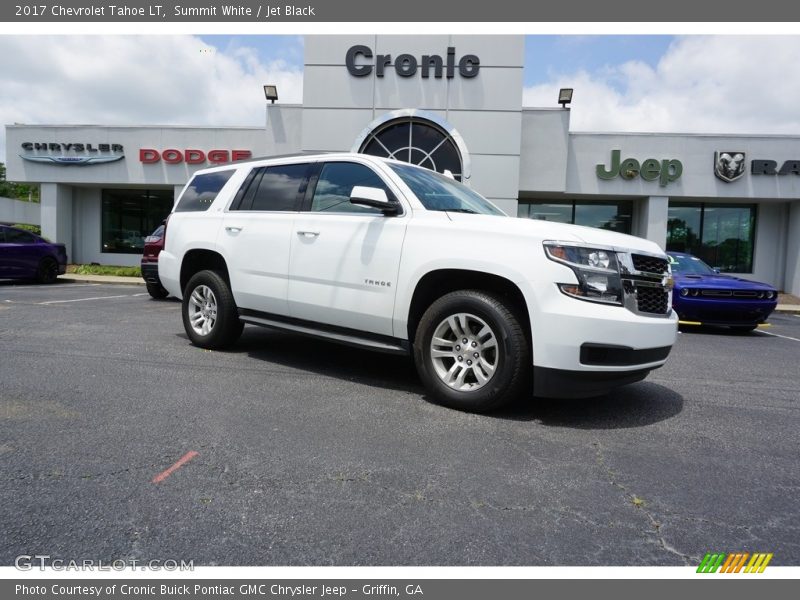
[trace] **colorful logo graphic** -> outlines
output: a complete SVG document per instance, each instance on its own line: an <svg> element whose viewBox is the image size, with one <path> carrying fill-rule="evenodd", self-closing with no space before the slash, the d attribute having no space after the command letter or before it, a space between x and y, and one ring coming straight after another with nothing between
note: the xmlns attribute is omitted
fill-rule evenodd
<svg viewBox="0 0 800 600"><path fill-rule="evenodd" d="M763 573L773 556L773 553L754 553L752 554L746 553L707 553L704 557L697 569L696 573L737 573L741 572L746 573Z"/></svg>

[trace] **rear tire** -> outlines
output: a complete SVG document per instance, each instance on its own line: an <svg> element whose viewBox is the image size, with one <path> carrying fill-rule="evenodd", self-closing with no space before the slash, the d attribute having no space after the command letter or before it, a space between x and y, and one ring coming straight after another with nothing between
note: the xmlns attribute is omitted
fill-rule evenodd
<svg viewBox="0 0 800 600"><path fill-rule="evenodd" d="M147 291L153 299L164 299L169 295L168 291L159 284L153 283L147 283L146 286Z"/></svg>
<svg viewBox="0 0 800 600"><path fill-rule="evenodd" d="M241 335L244 325L239 319L236 305L228 284L216 271L205 270L197 273L190 279L184 291L182 306L182 316L186 333L193 344L206 349L219 349L227 347L234 343Z"/></svg>
<svg viewBox="0 0 800 600"><path fill-rule="evenodd" d="M527 337L513 306L507 300L487 292L475 290L459 290L445 295L434 302L424 313L417 328L414 345L414 358L419 375L431 395L442 404L456 409L475 412L485 412L504 406L520 396L528 385L532 367Z"/></svg>
<svg viewBox="0 0 800 600"><path fill-rule="evenodd" d="M758 325L747 325L745 326L731 326L732 330L738 333L747 333L757 329Z"/></svg>
<svg viewBox="0 0 800 600"><path fill-rule="evenodd" d="M36 281L41 284L52 284L57 280L58 274L58 264L56 260L50 257L45 257L40 263L36 275Z"/></svg>

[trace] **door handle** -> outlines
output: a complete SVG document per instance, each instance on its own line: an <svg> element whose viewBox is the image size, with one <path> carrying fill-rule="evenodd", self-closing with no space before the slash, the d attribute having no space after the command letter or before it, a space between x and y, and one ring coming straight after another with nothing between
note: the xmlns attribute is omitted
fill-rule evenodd
<svg viewBox="0 0 800 600"><path fill-rule="evenodd" d="M315 237L319 236L320 232L316 231L300 230L301 231L297 231L297 234L302 236L309 237Z"/></svg>
<svg viewBox="0 0 800 600"><path fill-rule="evenodd" d="M240 232L243 228L244 227L238 226L227 226L226 225L225 230L229 232L236 233Z"/></svg>

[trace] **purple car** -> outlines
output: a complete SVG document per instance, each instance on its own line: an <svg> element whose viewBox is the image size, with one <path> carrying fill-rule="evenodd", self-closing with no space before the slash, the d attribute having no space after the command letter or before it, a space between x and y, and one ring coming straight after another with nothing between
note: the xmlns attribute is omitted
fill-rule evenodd
<svg viewBox="0 0 800 600"><path fill-rule="evenodd" d="M668 252L674 281L673 298L673 307L681 320L699 324L719 325L728 326L735 330L744 332L753 330L767 319L777 306L777 290L767 284L751 281L720 273L695 256L677 252Z"/></svg>
<svg viewBox="0 0 800 600"><path fill-rule="evenodd" d="M50 242L39 236L27 231L10 226L0 225L0 279L31 279L43 283L54 283L59 275L66 273L67 256L64 244Z"/></svg>

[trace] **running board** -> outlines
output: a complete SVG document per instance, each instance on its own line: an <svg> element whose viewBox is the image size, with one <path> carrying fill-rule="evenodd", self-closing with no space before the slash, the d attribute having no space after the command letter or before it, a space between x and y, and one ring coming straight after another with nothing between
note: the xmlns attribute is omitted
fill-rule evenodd
<svg viewBox="0 0 800 600"><path fill-rule="evenodd" d="M360 347L391 354L409 355L408 343L401 340L394 341L390 338L375 339L338 331L333 331L314 327L310 325L285 322L281 320L277 320L263 316L255 316L248 311L243 315L240 310L239 318L242 322L274 329L296 333L309 336L327 339L334 342Z"/></svg>

